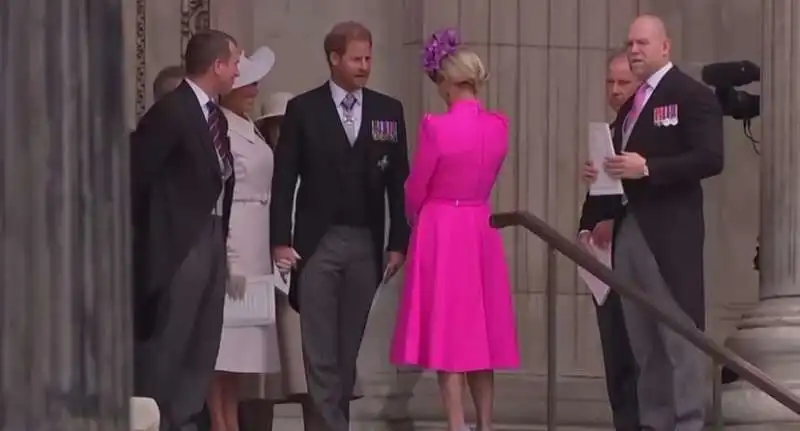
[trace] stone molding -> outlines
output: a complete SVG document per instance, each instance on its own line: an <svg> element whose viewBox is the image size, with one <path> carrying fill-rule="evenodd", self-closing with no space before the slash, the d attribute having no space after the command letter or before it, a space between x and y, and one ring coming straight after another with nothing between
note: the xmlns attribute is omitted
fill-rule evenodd
<svg viewBox="0 0 800 431"><path fill-rule="evenodd" d="M146 9L146 0L136 0L136 40L135 44L136 60L135 78L136 82L135 111L137 120L143 115L146 109Z"/></svg>
<svg viewBox="0 0 800 431"><path fill-rule="evenodd" d="M135 101L135 110L137 121L147 110L147 94L149 86L147 80L147 0L136 0L136 33L135 50L136 54L135 71L136 88ZM180 31L181 47L184 47L193 34L199 30L210 28L210 16L211 0L181 0ZM181 61L184 56L181 52Z"/></svg>

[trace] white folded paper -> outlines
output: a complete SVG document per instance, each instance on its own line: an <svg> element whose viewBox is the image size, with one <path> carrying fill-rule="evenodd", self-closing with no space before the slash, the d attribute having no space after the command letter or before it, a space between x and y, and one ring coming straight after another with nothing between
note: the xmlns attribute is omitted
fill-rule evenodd
<svg viewBox="0 0 800 431"><path fill-rule="evenodd" d="M610 290L609 286L604 283L583 268L579 266L577 268L579 276L584 282L594 298L597 305L603 305L606 300ZM588 252L607 267L611 268L612 264L612 254L610 245L607 249L603 249L597 246L590 239L588 246Z"/></svg>
<svg viewBox="0 0 800 431"><path fill-rule="evenodd" d="M290 287L291 279L291 273L281 274L277 265L273 267L273 283L277 291L288 296Z"/></svg>
<svg viewBox="0 0 800 431"><path fill-rule="evenodd" d="M602 168L606 159L615 156L609 124L600 122L590 122L588 130L588 140L589 158L598 170L597 180L590 187L589 193L591 196L612 195L619 195L623 194L623 189L622 182L618 179L611 178Z"/></svg>
<svg viewBox="0 0 800 431"><path fill-rule="evenodd" d="M261 326L275 323L275 284L273 274L246 277L246 288L244 297L240 299L235 299L226 294L224 308L224 326Z"/></svg>

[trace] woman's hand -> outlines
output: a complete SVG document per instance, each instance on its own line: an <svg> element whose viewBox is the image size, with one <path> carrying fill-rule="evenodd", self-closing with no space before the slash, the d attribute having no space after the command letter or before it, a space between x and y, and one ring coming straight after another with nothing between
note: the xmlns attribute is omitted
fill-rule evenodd
<svg viewBox="0 0 800 431"><path fill-rule="evenodd" d="M273 250L274 261L279 271L282 275L288 274L295 266L297 262L301 259L300 255L291 247L285 246L277 247Z"/></svg>
<svg viewBox="0 0 800 431"><path fill-rule="evenodd" d="M241 300L244 298L246 291L246 277L239 275L230 274L228 280L226 288L227 295L236 300Z"/></svg>

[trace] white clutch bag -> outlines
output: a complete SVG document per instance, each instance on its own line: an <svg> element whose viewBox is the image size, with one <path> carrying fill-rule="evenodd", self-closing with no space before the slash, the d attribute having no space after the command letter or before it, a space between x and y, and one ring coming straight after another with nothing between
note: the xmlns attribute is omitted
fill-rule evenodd
<svg viewBox="0 0 800 431"><path fill-rule="evenodd" d="M226 294L224 308L224 326L261 326L274 324L276 319L275 304L275 288L273 274L258 276L246 276L246 287L244 297L240 299L235 299Z"/></svg>

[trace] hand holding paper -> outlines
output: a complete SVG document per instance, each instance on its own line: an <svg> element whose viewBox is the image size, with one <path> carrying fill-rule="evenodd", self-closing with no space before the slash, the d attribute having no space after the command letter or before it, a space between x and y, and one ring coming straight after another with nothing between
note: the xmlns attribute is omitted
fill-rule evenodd
<svg viewBox="0 0 800 431"><path fill-rule="evenodd" d="M638 179L644 177L646 173L646 161L640 154L629 152L623 152L622 154L611 157L607 159L604 165L604 172L613 178Z"/></svg>
<svg viewBox="0 0 800 431"><path fill-rule="evenodd" d="M604 220L597 223L591 233L591 239L593 244L604 250L610 249L613 233L613 228L614 220Z"/></svg>
<svg viewBox="0 0 800 431"><path fill-rule="evenodd" d="M296 250L290 247L279 247L273 250L275 266L284 282L288 282L287 276L296 265L297 261L301 259L300 255L296 251Z"/></svg>
<svg viewBox="0 0 800 431"><path fill-rule="evenodd" d="M402 266L405 260L405 255L399 252L391 251L387 253L387 262L383 274L381 284L386 284L399 270Z"/></svg>
<svg viewBox="0 0 800 431"><path fill-rule="evenodd" d="M592 294L598 306L604 304L610 291L609 286L604 283L583 268L578 265L578 274L587 286ZM604 249L597 246L592 239L591 235L579 235L579 240L584 249L591 254L607 267L611 268L612 258L611 246Z"/></svg>
<svg viewBox="0 0 800 431"><path fill-rule="evenodd" d="M591 122L589 125L588 135L589 139L589 152L591 167L598 170L595 175L595 179L591 184L589 194L593 196L608 195L619 195L623 194L623 189L621 180L610 177L602 168L607 160L616 157L609 127L607 123ZM583 176L586 177L586 171Z"/></svg>
<svg viewBox="0 0 800 431"><path fill-rule="evenodd" d="M597 167L595 167L593 161L589 160L584 165L582 171L582 178L588 185L592 185L596 181L599 172Z"/></svg>

